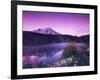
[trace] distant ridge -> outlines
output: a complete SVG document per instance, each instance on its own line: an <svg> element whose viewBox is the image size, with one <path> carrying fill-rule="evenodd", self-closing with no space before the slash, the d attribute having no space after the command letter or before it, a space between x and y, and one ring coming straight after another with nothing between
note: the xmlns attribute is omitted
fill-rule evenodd
<svg viewBox="0 0 100 80"><path fill-rule="evenodd" d="M84 43L89 43L90 35L89 34L87 35L80 36L80 37L69 35L55 34L51 35L53 34L47 34L45 35L44 33L40 34L42 33L32 32L27 31L29 32L25 31L23 31L23 45L41 45L45 44L58 43L68 42L72 41Z"/></svg>

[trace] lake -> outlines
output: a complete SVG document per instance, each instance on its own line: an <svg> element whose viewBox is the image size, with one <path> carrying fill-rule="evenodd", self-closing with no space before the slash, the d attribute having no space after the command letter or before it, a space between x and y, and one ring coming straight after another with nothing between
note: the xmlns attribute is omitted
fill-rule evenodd
<svg viewBox="0 0 100 80"><path fill-rule="evenodd" d="M54 62L56 65L56 62L60 64L61 64L60 61L62 60L62 56L62 54L64 50L70 43L56 43L54 44L43 45L35 46L23 46L23 68L38 68L43 67L41 68L46 67L51 67L52 64L53 66ZM88 56L85 54L79 54L79 56L83 59L81 60L80 60L82 64L80 65L84 65L88 62L89 64L89 56ZM83 47L87 46L83 43L78 43L74 44L77 48ZM63 60L63 61L67 61L65 60ZM57 62L58 60L59 62Z"/></svg>

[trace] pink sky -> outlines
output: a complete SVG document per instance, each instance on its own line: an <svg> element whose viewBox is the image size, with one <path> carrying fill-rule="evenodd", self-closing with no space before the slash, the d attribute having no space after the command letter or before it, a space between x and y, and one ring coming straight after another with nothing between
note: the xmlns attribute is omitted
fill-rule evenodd
<svg viewBox="0 0 100 80"><path fill-rule="evenodd" d="M89 14L85 14L73 13L64 13L58 12L60 13L50 12L44 12L28 11L23 11L23 30L26 31L30 31L37 30L39 28L44 28L49 27L56 31L57 32L61 33L62 34L66 34L75 35L79 36L89 34L89 20L90 22L89 18Z"/></svg>

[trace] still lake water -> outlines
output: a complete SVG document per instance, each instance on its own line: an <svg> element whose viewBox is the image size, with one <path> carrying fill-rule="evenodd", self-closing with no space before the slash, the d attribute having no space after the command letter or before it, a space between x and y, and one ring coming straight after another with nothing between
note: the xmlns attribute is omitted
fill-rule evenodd
<svg viewBox="0 0 100 80"><path fill-rule="evenodd" d="M31 60L32 60L32 64L36 65L41 62L44 63L48 64L52 64L52 63L57 61L61 59L62 58L62 54L64 50L64 48L65 48L70 44L68 43L58 43L54 44L43 45L35 46L23 46L23 57L30 56ZM83 46L87 46L85 44L81 43L76 43L75 45L77 48ZM25 63L25 60L22 62Z"/></svg>
<svg viewBox="0 0 100 80"><path fill-rule="evenodd" d="M68 43L58 43L54 44L43 45L35 46L23 46L23 53L24 57L26 55L41 55L45 54L48 55L52 55L59 51L64 49L65 48L70 44ZM83 43L78 43L74 45L77 47L77 48L81 46L87 46Z"/></svg>

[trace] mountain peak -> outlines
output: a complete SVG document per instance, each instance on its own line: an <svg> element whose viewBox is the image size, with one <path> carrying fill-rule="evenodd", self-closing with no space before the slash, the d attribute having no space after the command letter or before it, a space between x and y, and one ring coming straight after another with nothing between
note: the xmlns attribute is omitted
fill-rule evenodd
<svg viewBox="0 0 100 80"><path fill-rule="evenodd" d="M55 34L60 34L49 27L45 27L47 28L40 28L36 30L33 30L33 32L44 34L50 34L54 35Z"/></svg>

